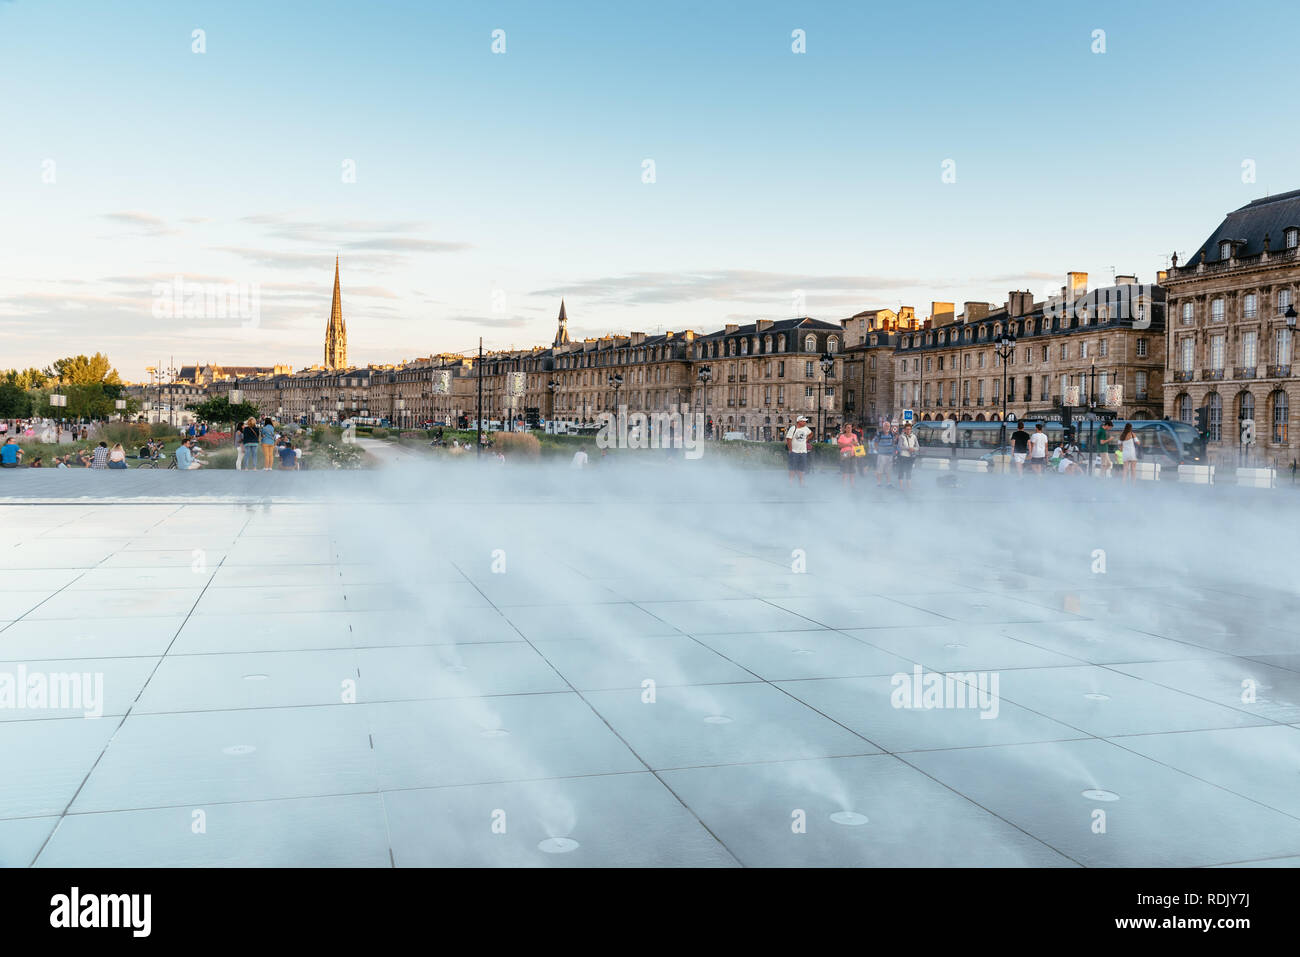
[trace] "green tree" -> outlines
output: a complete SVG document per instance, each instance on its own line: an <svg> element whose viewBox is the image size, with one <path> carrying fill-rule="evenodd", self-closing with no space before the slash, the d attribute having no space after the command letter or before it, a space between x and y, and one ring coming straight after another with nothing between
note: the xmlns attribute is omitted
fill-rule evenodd
<svg viewBox="0 0 1300 957"><path fill-rule="evenodd" d="M29 368L25 370L6 370L0 374L0 381L17 386L24 390L35 390L43 388L47 385L48 377L43 371L33 368Z"/></svg>
<svg viewBox="0 0 1300 957"><path fill-rule="evenodd" d="M33 401L26 389L12 382L7 381L0 384L0 418L27 418L32 415Z"/></svg>
<svg viewBox="0 0 1300 957"><path fill-rule="evenodd" d="M233 424L244 421L251 417L259 417L259 408L255 403L244 401L232 405L227 396L216 396L188 407L199 420L220 425Z"/></svg>
<svg viewBox="0 0 1300 957"><path fill-rule="evenodd" d="M44 374L51 379L57 380L60 385L87 385L120 384L121 381L116 370L112 367L107 357L98 352L93 356L77 355L56 360L51 367L44 370Z"/></svg>

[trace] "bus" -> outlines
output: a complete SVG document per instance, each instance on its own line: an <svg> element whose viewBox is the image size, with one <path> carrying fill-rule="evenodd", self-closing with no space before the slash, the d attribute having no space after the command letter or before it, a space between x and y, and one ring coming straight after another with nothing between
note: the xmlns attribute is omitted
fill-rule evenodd
<svg viewBox="0 0 1300 957"><path fill-rule="evenodd" d="M1204 437L1189 423L1167 420L1128 420L1117 418L1109 421L1111 438L1118 439L1126 424L1132 425L1139 444L1139 461L1160 463L1165 470L1184 464L1203 464L1207 461ZM920 456L954 457L952 437L956 440L955 458L988 458L1001 451L1002 422L946 421L914 421L913 426L918 438ZM1041 420L1051 450L1061 441L1063 429L1062 422L1029 417L1019 421L1005 422L1007 447L1011 442L1011 435L1020 424L1031 434ZM1070 424L1082 452L1093 453L1103 451L1096 447L1096 433L1103 419L1080 417ZM1113 445L1108 449L1113 452L1118 446Z"/></svg>

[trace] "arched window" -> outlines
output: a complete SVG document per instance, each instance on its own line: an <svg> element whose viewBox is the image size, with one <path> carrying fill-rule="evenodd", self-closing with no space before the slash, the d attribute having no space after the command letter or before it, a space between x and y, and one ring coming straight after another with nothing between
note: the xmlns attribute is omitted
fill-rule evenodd
<svg viewBox="0 0 1300 957"><path fill-rule="evenodd" d="M780 334L777 339L777 350L780 352L786 352L786 338L784 334Z"/></svg>
<svg viewBox="0 0 1300 957"><path fill-rule="evenodd" d="M740 343L740 355L748 355L748 339L742 339Z"/></svg>
<svg viewBox="0 0 1300 957"><path fill-rule="evenodd" d="M808 334L804 340L804 351L809 352L816 352L816 336L813 334Z"/></svg>
<svg viewBox="0 0 1300 957"><path fill-rule="evenodd" d="M831 354L836 354L838 351L838 338L831 336L833 337L828 338L827 345L827 352Z"/></svg>
<svg viewBox="0 0 1300 957"><path fill-rule="evenodd" d="M1289 401L1286 392L1279 389L1273 393L1272 398L1273 409L1272 424L1272 442L1278 444L1284 444L1288 443L1289 427Z"/></svg>
<svg viewBox="0 0 1300 957"><path fill-rule="evenodd" d="M764 337L764 343L763 347L765 352L770 353L772 350L772 337L769 335Z"/></svg>
<svg viewBox="0 0 1300 957"><path fill-rule="evenodd" d="M1238 397L1238 421L1255 418L1255 401L1252 393L1248 391L1244 391Z"/></svg>
<svg viewBox="0 0 1300 957"><path fill-rule="evenodd" d="M1181 393L1177 399L1177 412L1179 420L1188 423L1193 423L1193 410L1191 396L1185 393Z"/></svg>
<svg viewBox="0 0 1300 957"><path fill-rule="evenodd" d="M1222 441L1222 399L1219 393L1213 392L1207 397L1209 441Z"/></svg>

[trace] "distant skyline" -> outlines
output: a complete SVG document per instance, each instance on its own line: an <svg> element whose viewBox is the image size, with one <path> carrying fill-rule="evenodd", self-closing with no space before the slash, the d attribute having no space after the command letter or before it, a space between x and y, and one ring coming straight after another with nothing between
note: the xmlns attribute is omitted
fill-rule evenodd
<svg viewBox="0 0 1300 957"><path fill-rule="evenodd" d="M0 223L0 367L45 366L63 354L105 352L124 379L141 380L156 361L299 366L321 363L337 254L351 363L384 363L436 352L549 344L563 296L573 338L616 332L697 329L803 314L833 322L865 309L914 305L923 318L932 300L1002 302L1011 288L1047 295L1074 269L1103 285L1117 272L1152 282L1172 251L1191 257L1229 209L1300 186L1286 101L1298 14L1295 4L961 3L491 3L197 3L0 0ZM256 319L160 316L157 293L178 277L211 291L233 284L260 304ZM801 30L807 52L791 52Z"/></svg>

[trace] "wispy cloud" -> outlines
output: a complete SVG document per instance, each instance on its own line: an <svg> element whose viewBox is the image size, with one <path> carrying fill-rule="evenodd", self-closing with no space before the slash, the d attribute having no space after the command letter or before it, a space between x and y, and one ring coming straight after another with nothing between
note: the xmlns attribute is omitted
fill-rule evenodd
<svg viewBox="0 0 1300 957"><path fill-rule="evenodd" d="M103 214L101 218L122 225L132 227L136 233L147 235L173 235L178 231L171 228L165 220L153 214L142 211L132 210L126 210Z"/></svg>

